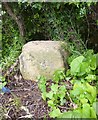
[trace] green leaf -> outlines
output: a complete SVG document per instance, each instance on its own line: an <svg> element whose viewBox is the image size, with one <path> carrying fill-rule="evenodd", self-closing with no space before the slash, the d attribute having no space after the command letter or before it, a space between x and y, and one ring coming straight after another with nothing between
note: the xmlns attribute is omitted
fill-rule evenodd
<svg viewBox="0 0 98 120"><path fill-rule="evenodd" d="M95 101L96 97L96 88L95 87L90 85L91 84L86 83L86 87L87 87L86 91L89 93L86 95L90 102L93 103Z"/></svg>
<svg viewBox="0 0 98 120"><path fill-rule="evenodd" d="M84 104L88 102L89 101L85 98L81 99L80 100L83 105Z"/></svg>
<svg viewBox="0 0 98 120"><path fill-rule="evenodd" d="M83 104L82 113L82 118L90 118L90 105L88 104Z"/></svg>
<svg viewBox="0 0 98 120"><path fill-rule="evenodd" d="M38 86L41 91L42 92L46 92L46 78L43 76L39 76L38 79Z"/></svg>
<svg viewBox="0 0 98 120"><path fill-rule="evenodd" d="M98 102L94 102L93 105L94 111L95 109L97 116L98 114Z"/></svg>
<svg viewBox="0 0 98 120"><path fill-rule="evenodd" d="M96 55L96 67L98 67L98 52Z"/></svg>
<svg viewBox="0 0 98 120"><path fill-rule="evenodd" d="M61 94L65 94L66 90L67 92L65 85L63 85L59 87L59 93Z"/></svg>
<svg viewBox="0 0 98 120"><path fill-rule="evenodd" d="M57 93L58 89L58 84L54 84L52 83L51 89L54 93L55 95Z"/></svg>
<svg viewBox="0 0 98 120"><path fill-rule="evenodd" d="M91 69L94 70L95 70L97 65L96 64L96 55L93 55L91 59L90 66Z"/></svg>
<svg viewBox="0 0 98 120"><path fill-rule="evenodd" d="M8 83L6 82L2 82L4 83L0 83L0 89L2 89L2 87L3 87Z"/></svg>
<svg viewBox="0 0 98 120"><path fill-rule="evenodd" d="M43 100L47 101L46 100L46 92L43 92L42 95Z"/></svg>
<svg viewBox="0 0 98 120"><path fill-rule="evenodd" d="M5 77L4 77L0 75L0 88L1 90L3 86L4 87L7 83L5 80Z"/></svg>
<svg viewBox="0 0 98 120"><path fill-rule="evenodd" d="M96 23L98 27L98 20L96 20Z"/></svg>
<svg viewBox="0 0 98 120"><path fill-rule="evenodd" d="M49 107L55 107L54 101L52 100L48 100L47 102Z"/></svg>
<svg viewBox="0 0 98 120"><path fill-rule="evenodd" d="M60 113L62 114L57 117L59 118L72 118L73 114L72 111L67 111L69 112Z"/></svg>
<svg viewBox="0 0 98 120"><path fill-rule="evenodd" d="M82 113L81 108L80 108L73 110L73 114L72 118L81 118L82 117Z"/></svg>
<svg viewBox="0 0 98 120"><path fill-rule="evenodd" d="M82 62L80 66L80 71L78 75L81 76L89 72L90 72L90 70L88 62Z"/></svg>
<svg viewBox="0 0 98 120"><path fill-rule="evenodd" d="M39 89L40 87L41 92L46 92L46 85L44 84L39 84Z"/></svg>
<svg viewBox="0 0 98 120"><path fill-rule="evenodd" d="M51 111L49 115L50 115L50 117L54 118L60 116L61 114L60 110L61 109L57 108L55 109L52 111Z"/></svg>
<svg viewBox="0 0 98 120"><path fill-rule="evenodd" d="M96 113L96 112L92 106L90 110L91 112L91 118L97 118Z"/></svg>
<svg viewBox="0 0 98 120"><path fill-rule="evenodd" d="M76 82L73 87L73 91L72 89L71 94L73 94L75 96L83 94L86 89L85 87L86 87L83 83L79 82Z"/></svg>
<svg viewBox="0 0 98 120"><path fill-rule="evenodd" d="M45 95L47 96L47 97L51 99L52 99L53 95L53 91L51 91Z"/></svg>
<svg viewBox="0 0 98 120"><path fill-rule="evenodd" d="M89 82L94 81L92 80L96 80L96 75L88 74L89 75L84 78Z"/></svg>
<svg viewBox="0 0 98 120"><path fill-rule="evenodd" d="M64 69L62 70L56 70L53 75L53 80L57 83L61 80L65 79L65 76Z"/></svg>
<svg viewBox="0 0 98 120"><path fill-rule="evenodd" d="M80 66L84 58L84 56L80 56L76 58L71 62L70 66L71 68L71 74L73 75L77 75L77 74L80 70Z"/></svg>

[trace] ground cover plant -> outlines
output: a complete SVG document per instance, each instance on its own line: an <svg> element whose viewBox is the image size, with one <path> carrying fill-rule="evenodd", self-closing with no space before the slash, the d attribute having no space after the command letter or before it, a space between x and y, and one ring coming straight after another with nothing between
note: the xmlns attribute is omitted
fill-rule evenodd
<svg viewBox="0 0 98 120"><path fill-rule="evenodd" d="M98 54L94 54L93 51L94 50L88 50L84 55L80 56L77 57L70 62L70 69L67 70L65 74L64 71L65 70L61 70L55 71L54 75L52 80L48 80L43 76L39 77L39 87L42 93L42 97L47 103L50 109L50 114L49 112L50 117L55 118L96 118L98 117L97 106L95 105L98 105L97 90L98 80L96 79L96 75L98 67L98 64L96 64L96 59L98 56Z"/></svg>

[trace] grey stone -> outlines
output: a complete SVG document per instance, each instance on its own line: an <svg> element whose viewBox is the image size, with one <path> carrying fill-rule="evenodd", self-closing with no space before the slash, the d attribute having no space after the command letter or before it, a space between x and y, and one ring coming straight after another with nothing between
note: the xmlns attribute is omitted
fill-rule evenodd
<svg viewBox="0 0 98 120"><path fill-rule="evenodd" d="M62 69L64 69L64 61L63 57L61 53L62 49L61 45L64 44L63 42L59 41L32 41L30 42L29 42L23 46L22 52L19 58L20 64L20 70L22 75L24 79L29 80L37 81L37 77L40 75L43 75L47 77L47 79L52 79L53 74L55 70ZM65 56L66 58L67 54L65 51Z"/></svg>

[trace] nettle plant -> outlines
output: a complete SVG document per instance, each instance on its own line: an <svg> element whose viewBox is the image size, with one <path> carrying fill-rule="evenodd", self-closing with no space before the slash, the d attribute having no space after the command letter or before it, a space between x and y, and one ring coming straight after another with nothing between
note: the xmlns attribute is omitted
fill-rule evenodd
<svg viewBox="0 0 98 120"><path fill-rule="evenodd" d="M92 50L88 50L85 54L77 57L70 62L70 70L69 68L65 74L64 70L58 70L54 72L52 80L48 80L43 76L41 76L37 79L39 79L39 84L38 82L39 90L40 88L42 94L42 98L46 101L50 110L50 112L49 114L51 118L97 118L98 116L98 111L96 105L98 105L97 92L96 88L98 83L96 76L98 65L97 63L96 65L96 61L98 57L98 54L94 54ZM69 107L68 105L67 103L69 103Z"/></svg>

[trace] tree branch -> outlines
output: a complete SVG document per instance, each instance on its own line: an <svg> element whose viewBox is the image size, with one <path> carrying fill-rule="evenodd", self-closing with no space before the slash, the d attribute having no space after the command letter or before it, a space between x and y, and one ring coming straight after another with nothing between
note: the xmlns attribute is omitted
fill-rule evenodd
<svg viewBox="0 0 98 120"><path fill-rule="evenodd" d="M25 33L24 25L22 20L21 18L20 20L21 16L16 16L13 12L9 5L8 6L8 2L3 2L3 4L7 12L11 17L12 17L13 21L14 19L17 24L19 29L20 35L22 37L24 37Z"/></svg>

